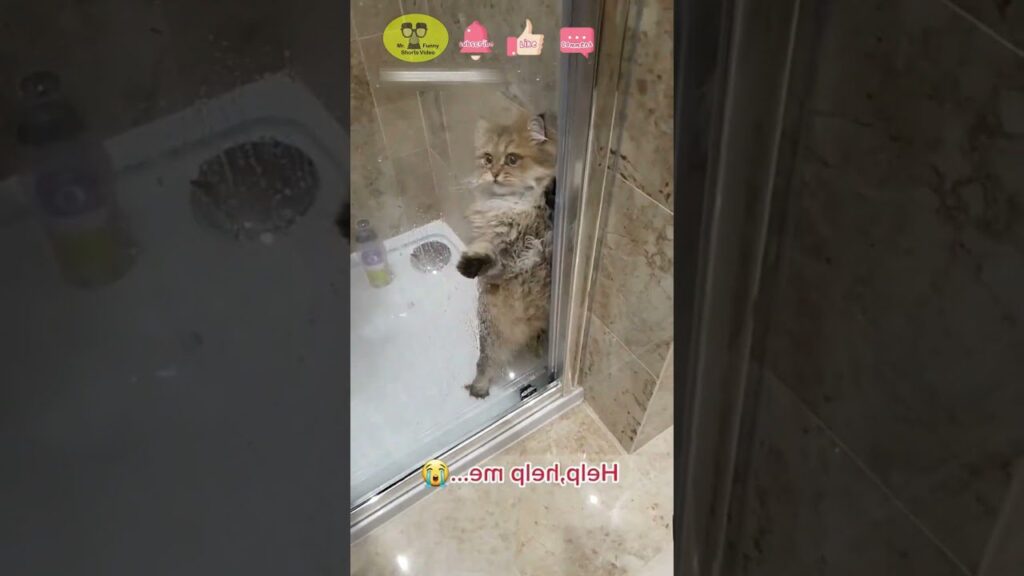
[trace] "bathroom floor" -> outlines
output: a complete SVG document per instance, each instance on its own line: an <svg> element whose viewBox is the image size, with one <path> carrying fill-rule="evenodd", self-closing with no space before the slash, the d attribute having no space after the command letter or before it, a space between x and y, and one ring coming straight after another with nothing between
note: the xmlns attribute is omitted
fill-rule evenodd
<svg viewBox="0 0 1024 576"><path fill-rule="evenodd" d="M529 484L523 487L507 482L499 484L448 484L384 524L352 546L352 574L357 576L416 575L476 576L607 575L658 576L671 574L673 488L672 483L673 436L671 427L628 456L585 403L573 409L487 461L487 466L550 465L558 461L563 467L584 461L589 464L619 462L619 483L572 486Z"/></svg>

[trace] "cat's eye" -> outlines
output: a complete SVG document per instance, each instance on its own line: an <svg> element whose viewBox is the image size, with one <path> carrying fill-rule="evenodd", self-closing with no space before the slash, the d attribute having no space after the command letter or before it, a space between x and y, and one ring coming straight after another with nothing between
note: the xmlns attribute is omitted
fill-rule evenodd
<svg viewBox="0 0 1024 576"><path fill-rule="evenodd" d="M493 161L493 158L491 154L487 153L486 152L483 156L483 160L486 165L491 165Z"/></svg>
<svg viewBox="0 0 1024 576"><path fill-rule="evenodd" d="M515 166L518 162L520 158L518 154L511 153L505 156L505 163L509 166Z"/></svg>

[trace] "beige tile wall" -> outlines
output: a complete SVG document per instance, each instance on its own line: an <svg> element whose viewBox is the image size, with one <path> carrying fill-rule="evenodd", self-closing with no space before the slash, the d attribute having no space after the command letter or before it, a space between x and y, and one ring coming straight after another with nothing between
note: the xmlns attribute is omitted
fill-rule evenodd
<svg viewBox="0 0 1024 576"><path fill-rule="evenodd" d="M588 401L626 450L633 450L672 424L673 252L674 218L672 210L672 3L667 0L606 1L603 29L600 34L594 133L586 193L601 195L601 222L594 239L596 254L589 298L590 319L582 359L582 384Z"/></svg>
<svg viewBox="0 0 1024 576"><path fill-rule="evenodd" d="M380 80L380 68L391 57L384 50L381 35L386 25L393 19L403 13L402 3L397 0L362 0L351 3L351 18L356 38L351 44L351 132L350 137L352 221L368 218L381 237L391 237L441 217L442 212L435 186L430 152L427 146L427 135L418 93L414 89L383 84Z"/></svg>

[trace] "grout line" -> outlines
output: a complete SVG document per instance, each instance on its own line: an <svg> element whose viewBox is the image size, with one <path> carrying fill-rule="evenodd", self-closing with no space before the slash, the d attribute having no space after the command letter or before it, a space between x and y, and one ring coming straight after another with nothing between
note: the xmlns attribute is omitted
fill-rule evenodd
<svg viewBox="0 0 1024 576"><path fill-rule="evenodd" d="M395 159L402 158L416 154L425 151L429 152L429 147L423 146L424 147L419 147L415 149L399 154L391 155Z"/></svg>
<svg viewBox="0 0 1024 576"><path fill-rule="evenodd" d="M992 566L998 564L1006 564L1003 560L1007 554L1007 549L1013 545L1007 545L1005 536L1009 526L1017 522L1011 517L1014 509L1020 507L1019 503L1024 491L1024 483L1022 477L1024 473L1024 461L1019 460L1011 467L1011 484L1002 500L996 520L985 547L979 565L978 576L992 576L1000 571Z"/></svg>
<svg viewBox="0 0 1024 576"><path fill-rule="evenodd" d="M357 40L356 42L360 55L360 59L367 79L367 83L370 90L370 95L381 136L381 140L384 145L385 152L390 159L391 151L386 139L383 121L380 112L381 107L378 103L369 74L369 69L366 60L365 52L362 48L361 41Z"/></svg>
<svg viewBox="0 0 1024 576"><path fill-rule="evenodd" d="M606 436L606 440L610 440L612 445L618 448L621 454L627 456L631 453L623 446L621 442L607 426L593 407L588 402L584 401L582 405L590 418L594 420L598 428L603 431L602 433Z"/></svg>
<svg viewBox="0 0 1024 576"><path fill-rule="evenodd" d="M733 481L743 466L739 461L744 426L743 417L745 401L749 396L750 356L753 349L753 322L744 323L740 338L744 361L740 366L736 385L738 394L733 403L728 424L725 464L726 484L715 504L723 511L721 515L712 518L714 550L711 566L716 573L721 572L726 562L726 545L730 528L729 511L733 506L738 488ZM785 119L786 103L793 72L793 57L801 16L802 0L794 0L791 4L790 20L782 74L771 141L773 146L763 214L760 218L754 238L755 253L763 258L768 235L773 181L779 154L778 150ZM749 5L739 4L733 17L737 27L734 37L730 38L729 61L726 76L726 107L735 107L737 97L733 92L743 84L738 80L740 55L746 53L748 36L744 34L748 26ZM745 284L755 300L762 287L763 261L757 261L752 265L754 277ZM726 162L718 162L716 187L725 180L722 171L727 169ZM723 126L730 126L735 111L727 108L721 121ZM709 253L712 263L722 240L714 237ZM719 144L719 150L726 150L731 141L727 133ZM720 204L715 207L715 220L722 217ZM759 205L754 202L745 208L757 212ZM714 234L721 223L713 221L712 230ZM715 277L713 264L709 268L708 277Z"/></svg>
<svg viewBox="0 0 1024 576"><path fill-rule="evenodd" d="M442 121L444 125L445 137L445 143L447 146L449 155L447 163L450 168L454 158L453 151L451 144L450 133L450 127L453 124L449 122L445 104L445 91L438 91L438 96L441 109Z"/></svg>
<svg viewBox="0 0 1024 576"><path fill-rule="evenodd" d="M576 314L581 314L578 347L580 351L574 359L573 374L581 374L584 358L582 352L586 345L586 337L589 333L593 290L598 266L599 248L602 244L602 219L604 215L605 194L608 184L609 161L611 154L612 144L615 139L615 123L618 118L619 87L622 76L622 66L629 7L629 0L623 10L626 17L622 22L621 32L618 36L619 51L615 59L604 64L606 72L611 65L614 73L614 82L611 87L611 112L607 129L608 141L601 173L592 175L594 179L601 178L598 195L597 210L589 259L586 270L581 269L584 258L583 247L579 250L574 263L574 268L581 271L574 273L571 284L573 291L577 289L577 280L584 285L579 286L578 306L570 306L569 326L574 326ZM590 153L598 139L595 123L597 104L592 99L587 150L587 157L584 164L587 178L584 182L584 193L581 202L579 220L586 223L586 208L593 208L592 204L585 201L586 191L590 186L590 173L597 170L597 166L591 166ZM598 52L598 68L595 72L595 82L599 80L602 69L602 53L612 45L605 39L606 29L611 30L610 19L607 2L601 8L602 13L600 27L602 48ZM595 97L599 96L594 85Z"/></svg>
<svg viewBox="0 0 1024 576"><path fill-rule="evenodd" d="M593 312L590 312L591 317L599 323L613 338L645 371L648 374L657 382L658 378L634 352L625 344L619 338L597 314ZM652 344L642 348L640 352L653 348L656 344Z"/></svg>
<svg viewBox="0 0 1024 576"><path fill-rule="evenodd" d="M601 180L600 193L597 205L597 211L594 234L594 240L591 247L591 254L589 260L589 267L583 279L587 286L580 288L586 291L586 301L581 303L587 306L581 312L588 316L594 317L590 310L591 302L591 294L596 280L595 276L598 269L598 262L600 239L603 231L601 226L605 202L605 192L608 185L608 163L611 148L610 142L605 154L604 167L600 176ZM613 96L612 107L612 113L609 123L609 141L614 131L617 109L618 93L617 89ZM581 355L579 362L584 361ZM587 320L585 316L584 323Z"/></svg>
<svg viewBox="0 0 1024 576"><path fill-rule="evenodd" d="M661 387L670 362L673 362L674 344L674 339L667 353L656 381L648 406L645 410L633 442L633 446L634 452L637 448L636 443L644 429L644 427L647 422L650 411L649 407L655 396ZM668 427L673 426L675 422L674 413L673 417Z"/></svg>
<svg viewBox="0 0 1024 576"><path fill-rule="evenodd" d="M431 180L434 190L434 199L440 212L443 220L448 221L447 207L445 202L441 197L448 198L448 191L446 190L444 194L441 193L441 186L438 180L438 170L436 166L440 159L435 160L435 154L428 144L427 149L428 163L431 173Z"/></svg>
<svg viewBox="0 0 1024 576"><path fill-rule="evenodd" d="M670 215L674 216L674 212L655 199L635 185L627 180L617 170L615 174L616 177L635 191L655 204Z"/></svg>
<svg viewBox="0 0 1024 576"><path fill-rule="evenodd" d="M434 154L430 147L429 139L427 135L426 122L425 116L423 108L421 92L417 91L417 97L424 133L424 141L428 164L428 168L431 174L430 181L432 185L433 193L432 201L434 205L439 212L442 219L446 219L446 215L437 182L437 172L434 165L435 162L433 158Z"/></svg>
<svg viewBox="0 0 1024 576"><path fill-rule="evenodd" d="M666 357L659 372L658 381L661 382L664 378L669 369L670 365L674 371L674 337L673 340L670 344L670 348L666 354Z"/></svg>
<svg viewBox="0 0 1024 576"><path fill-rule="evenodd" d="M600 240L602 233L601 220L603 215L608 175L608 161L611 149L610 141L614 132L614 126L618 97L618 91L613 92L612 113L609 122L609 145L605 154L604 167L598 175L601 179L600 192L598 200L593 242L590 248L589 266L581 279L585 285L580 287L581 293L579 308L575 313L582 314L579 346L581 350L586 346L586 336L589 332L589 320L594 317L591 311L591 298L596 280L595 276L597 272ZM584 360L582 352L576 359L575 373L580 374ZM581 210L580 219L583 220L583 209L587 207L581 198ZM591 128L593 128L593 116L596 110L592 104L591 117ZM572 326L573 318L570 314L569 322ZM582 259L582 250L578 257ZM585 181L584 188L589 183ZM592 133L591 139L596 138Z"/></svg>
<svg viewBox="0 0 1024 576"><path fill-rule="evenodd" d="M519 111L528 115L534 115L535 112L526 108L526 103L521 103L516 99L507 95L499 90L498 95L515 108L519 110Z"/></svg>
<svg viewBox="0 0 1024 576"><path fill-rule="evenodd" d="M901 499L896 496L885 484L848 445L843 442L838 436L789 386L780 379L773 375L769 378L783 388L786 394L790 396L816 425L826 432L828 436L851 460L885 495L902 513L906 515L917 528L957 566L966 576L973 576L972 571L965 566L930 530L921 520L904 505Z"/></svg>
<svg viewBox="0 0 1024 576"><path fill-rule="evenodd" d="M408 15L409 13L404 5L406 1L400 0L399 5L402 15ZM427 0L423 0L423 13L430 14L430 9L429 4Z"/></svg>
<svg viewBox="0 0 1024 576"><path fill-rule="evenodd" d="M630 454L637 450L637 443L644 431L650 412L650 404L661 385L660 377L656 382L650 398L648 399L648 403L645 407L635 434L631 442Z"/></svg>
<svg viewBox="0 0 1024 576"><path fill-rule="evenodd" d="M443 167L450 171L449 167L447 165L448 163L438 154L436 150L427 146L433 156L435 157L437 162Z"/></svg>
<svg viewBox="0 0 1024 576"><path fill-rule="evenodd" d="M1018 56L1024 58L1024 50L1002 36L990 27L962 8L950 0L942 0L942 3L955 12L972 23L981 30L1008 49L1012 51Z"/></svg>
<svg viewBox="0 0 1024 576"><path fill-rule="evenodd" d="M424 112L422 91L416 90L416 95L419 112L421 116L421 124L423 128L424 143L429 152L430 146L430 140L429 133L427 129L426 116Z"/></svg>

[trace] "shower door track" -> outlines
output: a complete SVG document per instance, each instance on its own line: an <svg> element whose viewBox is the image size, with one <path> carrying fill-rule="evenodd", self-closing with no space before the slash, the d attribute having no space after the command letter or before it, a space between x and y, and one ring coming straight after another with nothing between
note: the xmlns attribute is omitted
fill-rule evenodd
<svg viewBox="0 0 1024 576"><path fill-rule="evenodd" d="M582 389L577 389L565 395L561 381L556 381L535 396L525 401L503 417L438 457L448 465L450 474L461 474L512 444L582 401ZM351 542L356 542L379 525L399 512L434 491L448 489L448 486L432 487L425 485L418 468L393 484L385 488L351 511Z"/></svg>
<svg viewBox="0 0 1024 576"><path fill-rule="evenodd" d="M549 329L549 384L521 402L507 414L437 457L448 466L450 475L460 474L534 431L583 400L583 391L575 381L574 358L568 357L569 341L579 342L586 310L581 310L583 289L575 284L590 281L586 274L576 274L577 254L592 247L580 245L580 230L596 226L596 216L592 210L583 215L583 193L586 177L594 87L598 60L596 52L586 59L579 55L563 54L560 59L559 122L557 189L553 219L555 223L553 240L551 317ZM425 484L418 467L395 482L380 489L372 496L351 508L350 541L355 543L385 521L420 499L446 487L430 487ZM581 0L562 0L562 27L585 26L600 30L603 3Z"/></svg>

